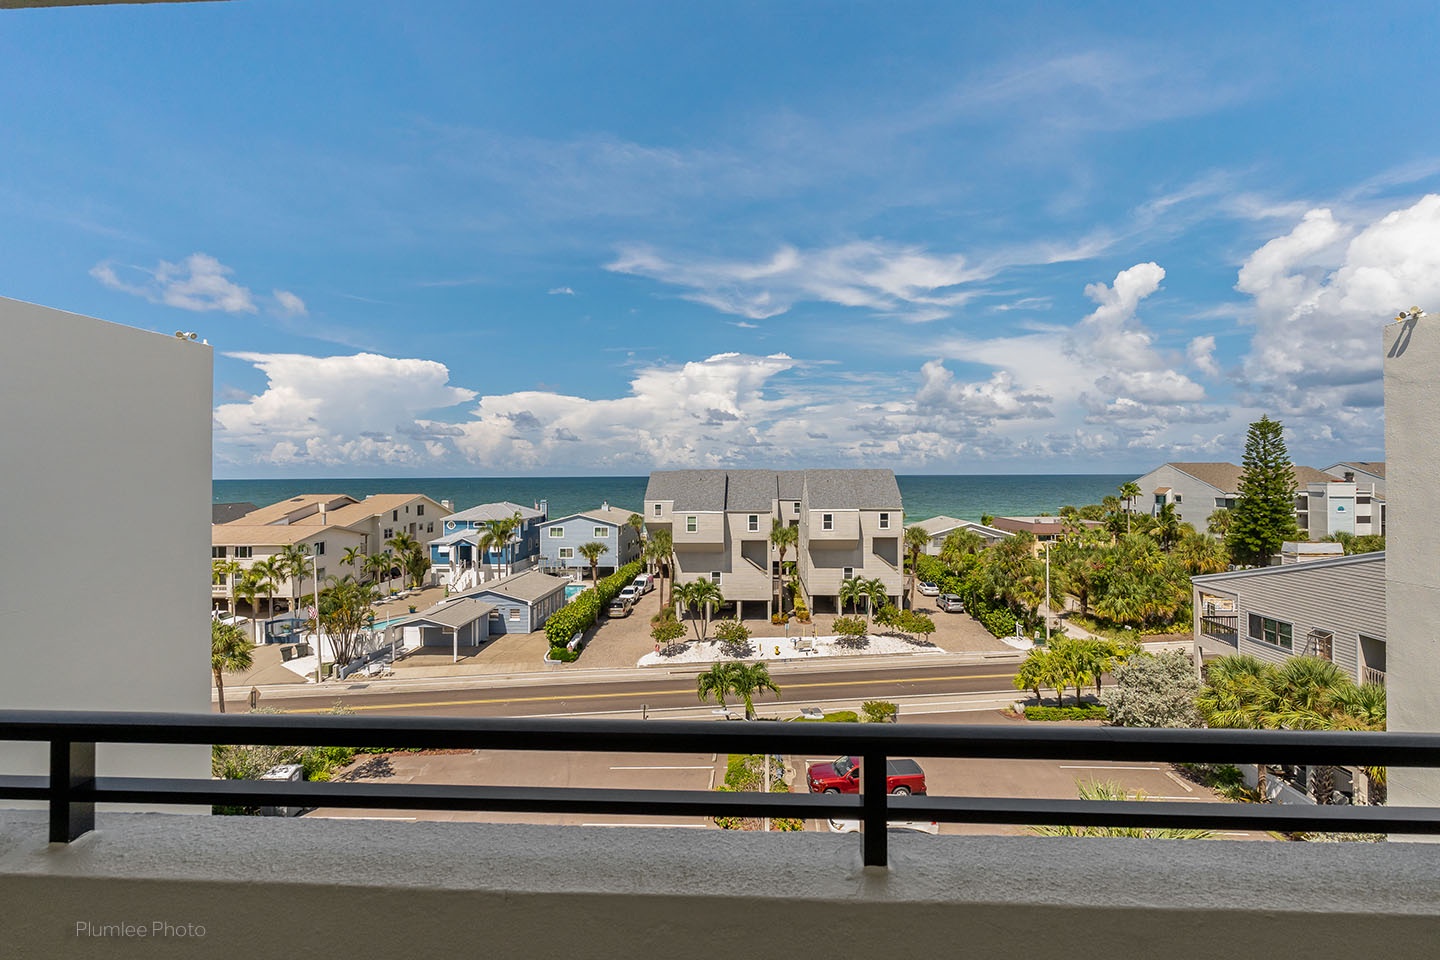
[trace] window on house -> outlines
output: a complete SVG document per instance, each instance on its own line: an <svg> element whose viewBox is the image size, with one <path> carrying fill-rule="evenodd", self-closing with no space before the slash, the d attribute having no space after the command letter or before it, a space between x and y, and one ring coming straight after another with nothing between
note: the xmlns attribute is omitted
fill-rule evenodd
<svg viewBox="0 0 1440 960"><path fill-rule="evenodd" d="M322 581L326 579L327 573L326 568L318 568L316 571L316 578Z"/></svg>
<svg viewBox="0 0 1440 960"><path fill-rule="evenodd" d="M1357 505L1366 505L1371 503L1371 497L1367 496L1357 496L1356 501Z"/></svg>
<svg viewBox="0 0 1440 960"><path fill-rule="evenodd" d="M747 522L748 532L757 532L759 529L758 515L748 515Z"/></svg>
<svg viewBox="0 0 1440 960"><path fill-rule="evenodd" d="M1268 618L1253 613L1248 616L1249 635L1252 640L1269 644L1288 650L1293 650L1292 624Z"/></svg>
<svg viewBox="0 0 1440 960"><path fill-rule="evenodd" d="M1364 523L1368 524L1372 522L1372 515L1365 515L1363 516L1356 516L1356 523Z"/></svg>
<svg viewBox="0 0 1440 960"><path fill-rule="evenodd" d="M792 504L792 511L795 515L799 515L800 511L800 505L798 501Z"/></svg>
<svg viewBox="0 0 1440 960"><path fill-rule="evenodd" d="M1173 499L1175 504L1179 504L1183 502L1182 494L1175 494Z"/></svg>
<svg viewBox="0 0 1440 960"><path fill-rule="evenodd" d="M686 533L695 533L698 529L697 517L693 516L686 516Z"/></svg>
<svg viewBox="0 0 1440 960"><path fill-rule="evenodd" d="M1162 494L1156 494L1154 500L1155 498L1155 506L1163 506L1166 501L1166 495Z"/></svg>
<svg viewBox="0 0 1440 960"><path fill-rule="evenodd" d="M712 582L716 585L720 585L722 576L721 572L717 571L713 571L710 575Z"/></svg>
<svg viewBox="0 0 1440 960"><path fill-rule="evenodd" d="M563 538L565 535L565 531L563 526L553 526L549 528L549 536L552 538Z"/></svg>
<svg viewBox="0 0 1440 960"><path fill-rule="evenodd" d="M1226 498L1218 497L1214 501L1214 505L1216 509L1227 508Z"/></svg>
<svg viewBox="0 0 1440 960"><path fill-rule="evenodd" d="M854 579L855 575L854 568L848 566L843 568L842 577L845 580L849 580Z"/></svg>
<svg viewBox="0 0 1440 960"><path fill-rule="evenodd" d="M317 541L314 545L314 555L319 556L324 555L326 551L325 549L326 545L325 541Z"/></svg>
<svg viewBox="0 0 1440 960"><path fill-rule="evenodd" d="M434 533L434 522L428 522L426 528L426 533Z"/></svg>
<svg viewBox="0 0 1440 960"><path fill-rule="evenodd" d="M833 514L827 514L822 514L822 530L829 531L833 530L834 526Z"/></svg>
<svg viewBox="0 0 1440 960"><path fill-rule="evenodd" d="M654 504L653 511L653 516L660 517L662 514L662 505L658 502Z"/></svg>
<svg viewBox="0 0 1440 960"><path fill-rule="evenodd" d="M234 559L249 559L253 557L253 548L248 546L244 547L238 546L232 547Z"/></svg>
<svg viewBox="0 0 1440 960"><path fill-rule="evenodd" d="M424 516L424 504L416 504L416 516Z"/></svg>
<svg viewBox="0 0 1440 960"><path fill-rule="evenodd" d="M398 522L398 510L392 510L392 522Z"/></svg>
<svg viewBox="0 0 1440 960"><path fill-rule="evenodd" d="M387 541L393 538L393 528L385 528L382 532L382 539Z"/></svg>
<svg viewBox="0 0 1440 960"><path fill-rule="evenodd" d="M593 529L593 537L596 539L607 539L609 536L609 528L602 526L595 526Z"/></svg>
<svg viewBox="0 0 1440 960"><path fill-rule="evenodd" d="M212 545L212 559L223 559L226 555L226 548L222 546L216 547Z"/></svg>
<svg viewBox="0 0 1440 960"><path fill-rule="evenodd" d="M558 551L559 559L573 559L575 555L574 547L561 547Z"/></svg>
<svg viewBox="0 0 1440 960"><path fill-rule="evenodd" d="M513 607L509 609L509 616L508 618L510 622L518 622L521 617L521 609L517 607Z"/></svg>
<svg viewBox="0 0 1440 960"><path fill-rule="evenodd" d="M887 512L883 512L879 514L879 529L889 529L890 525L890 514Z"/></svg>

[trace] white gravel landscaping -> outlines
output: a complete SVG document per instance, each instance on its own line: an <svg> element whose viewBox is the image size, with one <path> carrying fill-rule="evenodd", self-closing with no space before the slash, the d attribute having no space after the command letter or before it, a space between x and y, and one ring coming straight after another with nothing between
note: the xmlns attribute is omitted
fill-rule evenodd
<svg viewBox="0 0 1440 960"><path fill-rule="evenodd" d="M787 660L825 657L908 654L941 654L943 650L937 646L911 642L899 637L872 635L864 649L839 646L837 636L801 637L752 637L749 642L754 653L745 660ZM725 645L717 640L688 641L683 651L671 656L664 656L657 652L645 654L636 664L641 667L696 663L710 663L735 659L725 654L722 649Z"/></svg>

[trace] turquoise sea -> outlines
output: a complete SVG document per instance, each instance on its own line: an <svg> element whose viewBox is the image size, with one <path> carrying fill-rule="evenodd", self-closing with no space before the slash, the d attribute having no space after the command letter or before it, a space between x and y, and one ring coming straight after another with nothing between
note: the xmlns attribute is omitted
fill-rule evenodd
<svg viewBox="0 0 1440 960"><path fill-rule="evenodd" d="M457 511L482 503L506 500L524 505L547 499L552 519L598 506L602 502L640 512L648 477L454 478L317 479L215 480L213 486L214 503L250 501L260 506L303 493L342 493L361 499L370 494L416 492L438 500L450 500ZM898 475L907 522L943 515L978 521L981 515L1027 515L1058 512L1061 506L1097 503L1134 475L996 475L970 476Z"/></svg>

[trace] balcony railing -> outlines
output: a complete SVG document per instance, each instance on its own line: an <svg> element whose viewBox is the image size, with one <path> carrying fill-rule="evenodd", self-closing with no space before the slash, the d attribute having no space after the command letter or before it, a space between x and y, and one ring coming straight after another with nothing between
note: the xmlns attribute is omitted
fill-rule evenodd
<svg viewBox="0 0 1440 960"><path fill-rule="evenodd" d="M1201 633L1206 636L1222 640L1231 644L1236 644L1238 635L1238 616L1208 615L1201 618Z"/></svg>
<svg viewBox="0 0 1440 960"><path fill-rule="evenodd" d="M1368 666L1362 666L1361 671L1361 678L1363 683L1381 686L1385 686L1386 676L1385 671L1376 669Z"/></svg>
<svg viewBox="0 0 1440 960"><path fill-rule="evenodd" d="M1083 825L1413 834L1440 833L1440 809L1372 806L1296 806L1217 802L1101 801L948 796L893 796L886 793L887 757L927 757L1215 763L1256 762L1369 766L1440 767L1440 734L1013 726L716 724L676 721L504 718L355 717L22 711L0 711L0 739L50 743L50 776L0 776L0 798L47 802L50 842L70 842L93 829L95 803L250 805L670 816L798 817L860 820L865 865L886 866L888 822L924 820L959 823ZM95 776L96 746L101 743L373 746L640 753L723 752L862 757L861 795L843 795L323 782L285 782Z"/></svg>

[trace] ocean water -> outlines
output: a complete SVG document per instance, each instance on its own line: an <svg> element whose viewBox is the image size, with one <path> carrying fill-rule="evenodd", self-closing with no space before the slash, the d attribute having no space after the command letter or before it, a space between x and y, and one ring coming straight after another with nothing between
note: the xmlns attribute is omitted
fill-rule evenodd
<svg viewBox="0 0 1440 960"><path fill-rule="evenodd" d="M506 500L524 505L548 500L550 517L556 518L599 506L602 501L637 512L641 511L648 477L503 478L438 478L213 480L214 503L248 501L261 506L304 493L347 494L361 500L369 494L413 492L452 502L457 511L482 503ZM982 514L1006 516L1057 513L1061 506L1099 503L1133 475L1012 475L959 476L897 475L907 522L943 515L978 521Z"/></svg>

